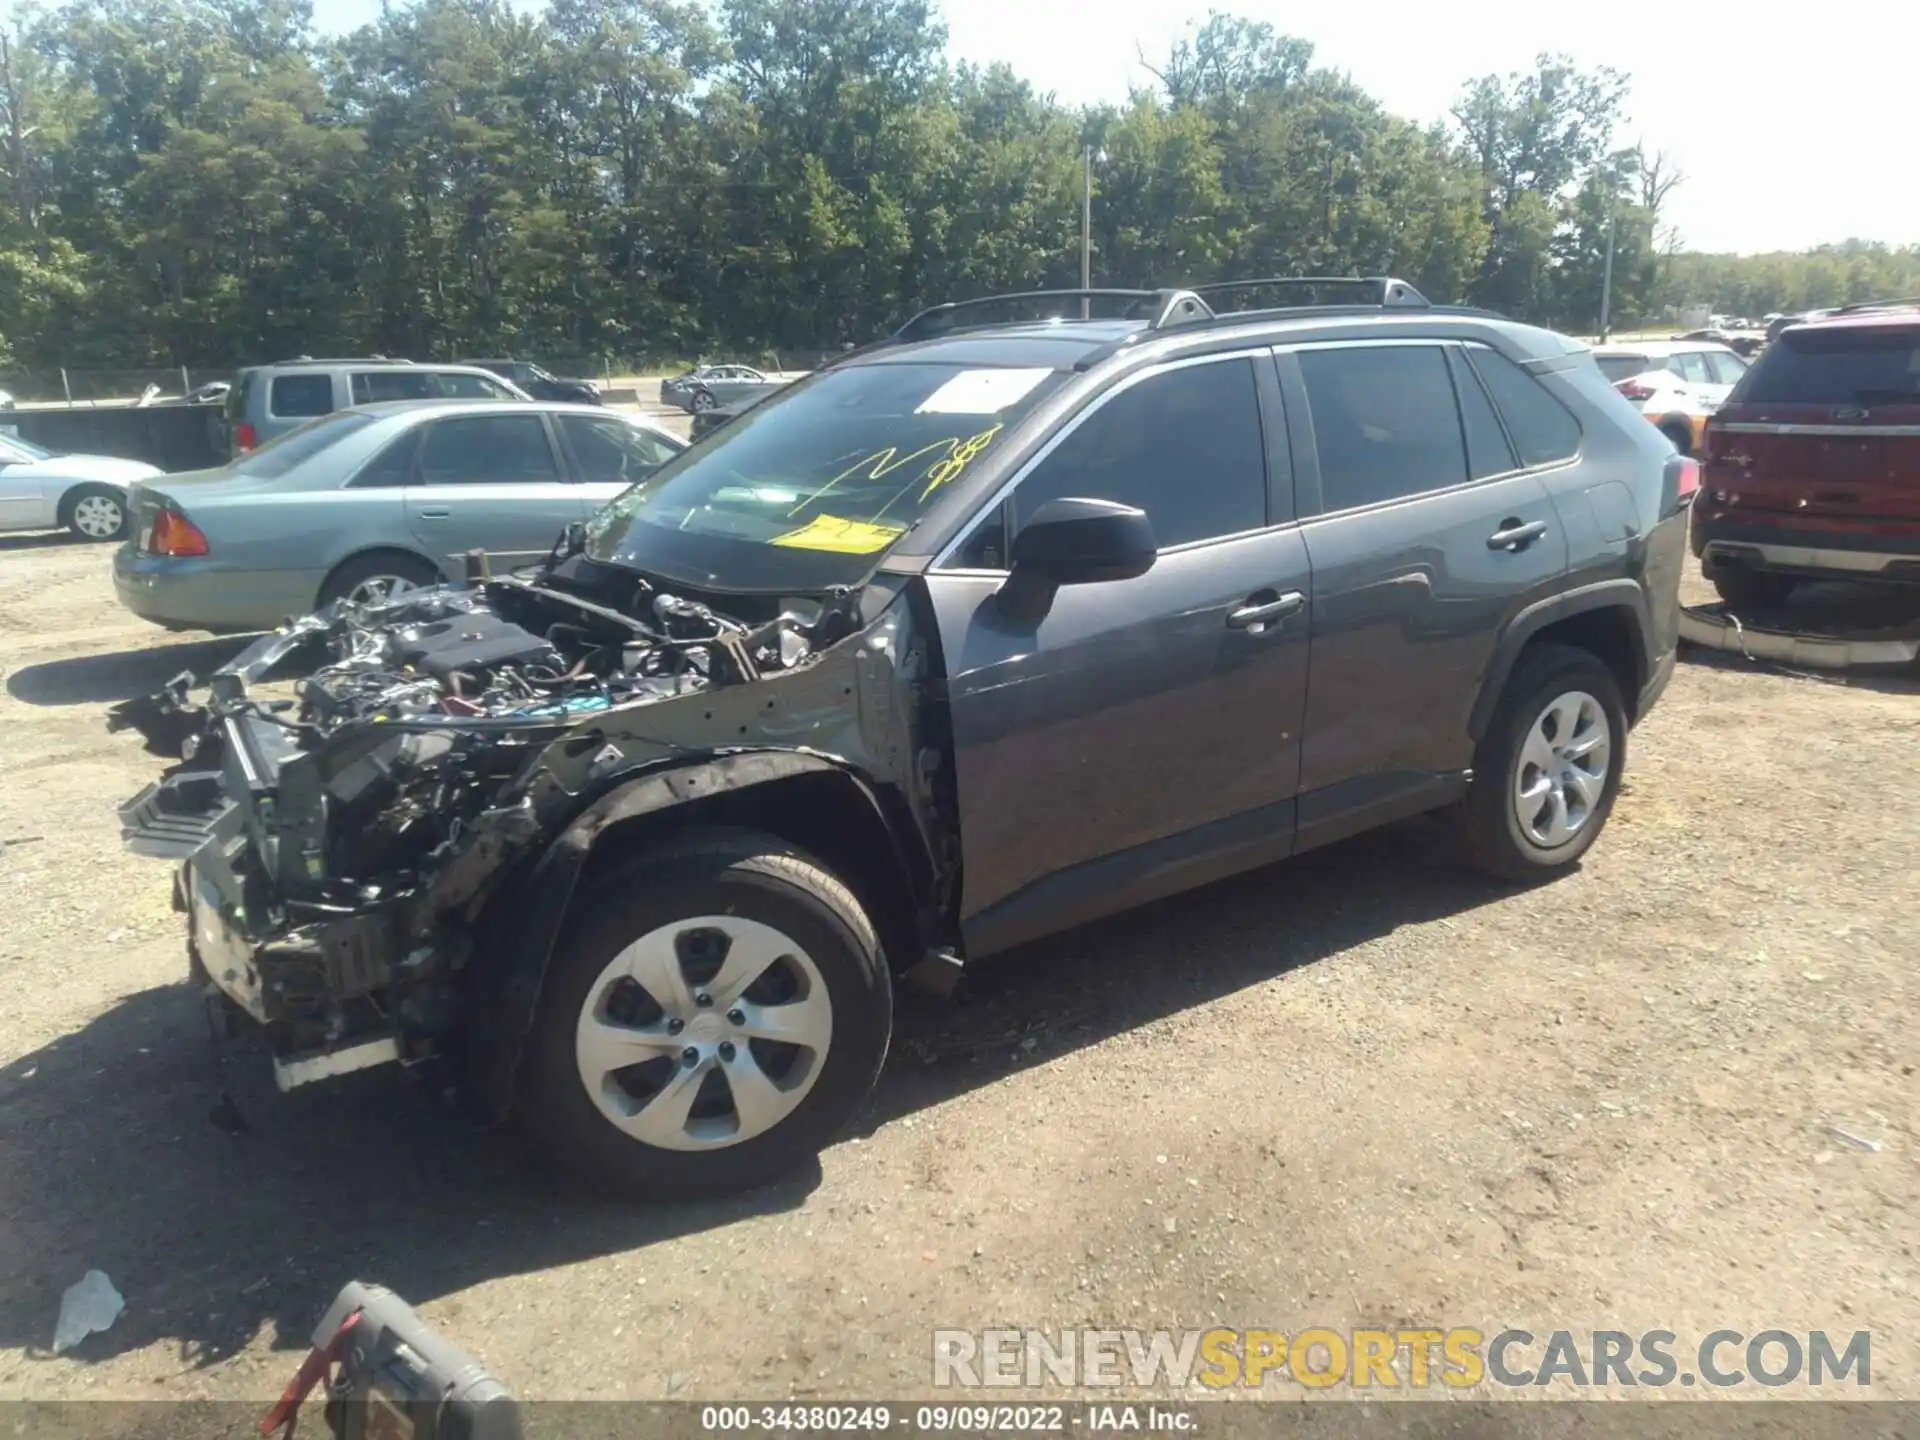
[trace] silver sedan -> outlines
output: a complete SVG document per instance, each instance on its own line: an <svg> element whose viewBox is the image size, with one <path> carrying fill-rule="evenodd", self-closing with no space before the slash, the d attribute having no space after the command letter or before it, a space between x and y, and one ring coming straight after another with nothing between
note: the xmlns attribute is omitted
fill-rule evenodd
<svg viewBox="0 0 1920 1440"><path fill-rule="evenodd" d="M126 533L129 488L163 473L156 466L118 457L58 453L11 435L0 434L0 531L66 528L81 539L101 541L119 539Z"/></svg>
<svg viewBox="0 0 1920 1440"><path fill-rule="evenodd" d="M368 404L317 418L218 469L164 476L137 487L131 535L114 556L115 591L128 610L172 629L261 630L345 596L366 600L461 575L466 552L479 548L500 571L544 557L569 524L587 520L600 506L680 453L687 442L643 420L594 407L536 402L509 409L488 401Z"/></svg>
<svg viewBox="0 0 1920 1440"><path fill-rule="evenodd" d="M731 405L749 397L760 398L790 383L791 377L769 375L743 365L716 365L701 367L663 381L661 387L661 402L694 413Z"/></svg>

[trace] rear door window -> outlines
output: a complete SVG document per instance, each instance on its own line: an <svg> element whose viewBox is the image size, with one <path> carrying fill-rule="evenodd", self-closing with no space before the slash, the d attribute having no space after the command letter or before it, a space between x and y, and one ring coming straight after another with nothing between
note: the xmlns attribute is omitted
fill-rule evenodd
<svg viewBox="0 0 1920 1440"><path fill-rule="evenodd" d="M1712 384L1717 383L1710 372L1706 356L1699 352L1685 352L1672 356L1667 366L1690 384Z"/></svg>
<svg viewBox="0 0 1920 1440"><path fill-rule="evenodd" d="M1714 377L1715 383L1730 386L1736 384L1744 375L1747 368L1747 364L1734 354L1715 352L1706 356L1709 368Z"/></svg>
<svg viewBox="0 0 1920 1440"><path fill-rule="evenodd" d="M1845 325L1829 328L1812 327L1784 332L1760 355L1739 386L1735 398L1745 404L1802 404L1869 407L1874 405L1920 403L1920 328L1874 330Z"/></svg>
<svg viewBox="0 0 1920 1440"><path fill-rule="evenodd" d="M562 414L555 418L573 455L577 477L588 483L632 482L641 478L677 455L680 449L662 436L616 419Z"/></svg>
<svg viewBox="0 0 1920 1440"><path fill-rule="evenodd" d="M1468 478L1466 447L1445 351L1438 345L1386 345L1301 351L1297 356L1307 392L1319 462L1323 510L1333 512L1400 499L1464 483Z"/></svg>
<svg viewBox="0 0 1920 1440"><path fill-rule="evenodd" d="M1579 451L1582 430L1572 413L1535 378L1505 356L1485 346L1474 345L1466 351L1492 397L1524 466L1532 467L1552 464L1573 458Z"/></svg>
<svg viewBox="0 0 1920 1440"><path fill-rule="evenodd" d="M448 397L470 399L513 399L511 392L497 381L487 376L460 372L435 372L432 378L440 395Z"/></svg>
<svg viewBox="0 0 1920 1440"><path fill-rule="evenodd" d="M560 476L545 427L539 415L488 415L451 418L432 423L422 442L418 469L421 479L428 484L503 483L534 483L558 481Z"/></svg>
<svg viewBox="0 0 1920 1440"><path fill-rule="evenodd" d="M276 375L271 382L269 397L269 412L277 418L300 418L326 415L334 409L332 376L327 374Z"/></svg>
<svg viewBox="0 0 1920 1440"><path fill-rule="evenodd" d="M1467 441L1469 468L1472 478L1479 479L1512 471L1520 467L1499 420L1479 380L1461 354L1454 352L1450 361Z"/></svg>
<svg viewBox="0 0 1920 1440"><path fill-rule="evenodd" d="M435 397L437 393L430 377L424 373L408 371L355 372L350 378L354 404L421 400Z"/></svg>
<svg viewBox="0 0 1920 1440"><path fill-rule="evenodd" d="M418 447L419 430L411 430L387 446L361 469L351 483L354 488L396 488L405 486L411 478L413 459Z"/></svg>

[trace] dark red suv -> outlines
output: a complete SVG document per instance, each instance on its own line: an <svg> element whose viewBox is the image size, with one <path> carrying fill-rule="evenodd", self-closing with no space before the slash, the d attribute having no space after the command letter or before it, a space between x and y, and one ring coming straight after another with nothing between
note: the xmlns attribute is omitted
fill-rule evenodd
<svg viewBox="0 0 1920 1440"><path fill-rule="evenodd" d="M1787 328L1767 347L1706 426L1703 486L1692 512L1692 548L1724 601L1736 609L1781 603L1802 578L1835 578L1920 585L1920 300L1852 306L1821 319Z"/></svg>

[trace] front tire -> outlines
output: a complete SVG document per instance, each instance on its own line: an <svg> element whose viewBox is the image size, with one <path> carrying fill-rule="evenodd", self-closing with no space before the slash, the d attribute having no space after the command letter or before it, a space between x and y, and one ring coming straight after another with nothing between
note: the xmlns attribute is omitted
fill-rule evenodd
<svg viewBox="0 0 1920 1440"><path fill-rule="evenodd" d="M128 532L128 504L125 494L109 486L90 484L77 487L62 499L61 523L80 540L99 542L123 540Z"/></svg>
<svg viewBox="0 0 1920 1440"><path fill-rule="evenodd" d="M890 981L874 927L851 891L817 860L773 837L744 831L713 831L643 852L581 897L558 944L529 1039L522 1106L526 1121L555 1159L630 1194L651 1199L703 1198L754 1187L803 1164L830 1141L869 1094L884 1060L893 1023Z"/></svg>
<svg viewBox="0 0 1920 1440"><path fill-rule="evenodd" d="M710 391L700 390L695 392L691 398L691 408L694 413L714 410L717 404L716 398Z"/></svg>
<svg viewBox="0 0 1920 1440"><path fill-rule="evenodd" d="M1476 867L1503 879L1544 879L1574 864L1594 843L1612 810L1624 766L1628 724L1620 688L1609 668L1586 650L1544 643L1523 651L1474 757L1474 780L1459 813L1466 855Z"/></svg>

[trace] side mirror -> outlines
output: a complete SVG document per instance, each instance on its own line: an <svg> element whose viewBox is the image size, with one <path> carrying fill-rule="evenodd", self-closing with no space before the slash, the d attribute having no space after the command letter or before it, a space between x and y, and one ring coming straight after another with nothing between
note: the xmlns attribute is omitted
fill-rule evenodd
<svg viewBox="0 0 1920 1440"><path fill-rule="evenodd" d="M1157 559L1157 541L1150 521L1142 510L1115 502L1088 498L1064 498L1045 503L1020 528L1013 543L1009 579L997 595L1004 610L1022 618L1037 618L1045 613L1058 586L1128 580L1147 573Z"/></svg>

